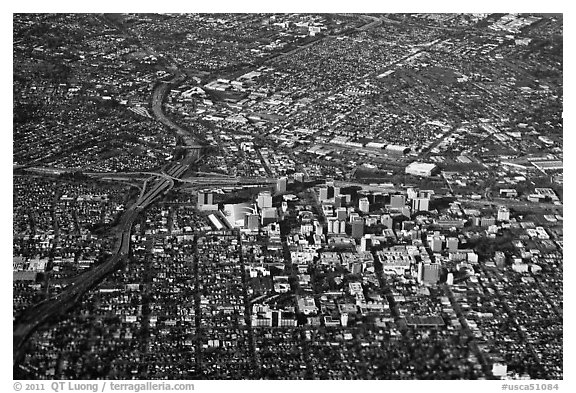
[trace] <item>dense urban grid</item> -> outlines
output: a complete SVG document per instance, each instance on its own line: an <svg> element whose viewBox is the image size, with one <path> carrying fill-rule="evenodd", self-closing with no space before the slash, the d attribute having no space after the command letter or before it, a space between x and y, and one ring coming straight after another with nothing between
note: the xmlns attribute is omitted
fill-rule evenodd
<svg viewBox="0 0 576 393"><path fill-rule="evenodd" d="M13 279L14 379L563 379L563 235L562 14L14 14Z"/></svg>

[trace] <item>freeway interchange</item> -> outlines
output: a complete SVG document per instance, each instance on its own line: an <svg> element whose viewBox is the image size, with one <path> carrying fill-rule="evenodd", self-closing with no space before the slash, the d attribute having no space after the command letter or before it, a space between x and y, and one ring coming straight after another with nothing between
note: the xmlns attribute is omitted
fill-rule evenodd
<svg viewBox="0 0 576 393"><path fill-rule="evenodd" d="M186 157L179 162L175 162L161 172L147 172L112 174L99 173L87 174L91 177L109 180L131 179L131 175L149 175L144 181L138 199L123 212L116 227L112 229L116 234L116 241L111 256L100 265L75 277L69 285L60 293L28 308L13 324L13 362L15 367L25 354L25 343L34 331L51 318L62 314L79 302L84 294L121 266L122 261L128 256L132 226L141 211L150 205L160 196L171 190L177 181L188 186L201 186L257 184L265 185L274 184L276 179L268 178L237 178L224 175L209 174L205 177L197 177L190 179L181 179L191 164L200 160L204 145L200 144L192 132L173 122L163 111L163 103L170 89L182 83L186 78L186 74L179 70L177 65L173 63L169 66L174 75L169 81L158 81L154 86L150 102L151 108L155 118L182 139L187 152ZM103 16L105 23L119 29L119 27ZM284 54L286 57L304 48L301 47ZM381 23L375 19L364 27L369 28L375 23ZM153 48L145 47L148 53L154 53ZM319 40L308 45L316 44Z"/></svg>
<svg viewBox="0 0 576 393"><path fill-rule="evenodd" d="M162 109L163 102L170 88L181 83L186 78L185 74L178 72L172 80L159 82L155 85L151 99L151 106L156 119L166 126L173 132L182 138L187 149L186 157L178 162L171 163L160 172L138 172L139 175L149 175L144 181L138 199L122 213L117 226L113 230L116 234L116 241L114 249L110 257L100 265L75 277L69 285L60 293L28 308L14 323L13 330L13 363L15 367L25 354L25 344L27 340L35 330L51 318L62 314L79 302L82 296L106 277L120 267L122 262L129 255L130 237L133 224L140 212L157 200L158 197L171 190L174 186L176 181L189 185L211 185L220 184L225 185L262 183L266 184L273 183L275 179L239 179L226 176L211 176L189 179L181 179L184 174L194 162L200 160L203 146L196 141L190 132L176 124L165 115ZM113 179L113 174L91 174L91 177ZM125 176L130 174L120 174Z"/></svg>
<svg viewBox="0 0 576 393"><path fill-rule="evenodd" d="M168 175L156 180L152 177L146 180L137 201L127 209L123 213L116 228L117 236L115 247L111 256L102 264L78 276L60 293L51 298L37 304L29 308L25 312L14 325L13 341L14 365L24 355L24 344L33 331L50 318L66 311L79 301L82 295L119 267L122 260L128 256L132 226L139 213L153 202L162 194L170 190L174 185L174 181ZM167 172L176 177L181 175L186 170L185 166L175 164Z"/></svg>

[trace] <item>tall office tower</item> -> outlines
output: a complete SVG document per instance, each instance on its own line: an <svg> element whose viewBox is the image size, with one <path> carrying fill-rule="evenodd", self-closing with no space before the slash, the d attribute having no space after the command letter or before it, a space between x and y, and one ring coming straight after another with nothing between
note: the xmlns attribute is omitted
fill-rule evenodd
<svg viewBox="0 0 576 393"><path fill-rule="evenodd" d="M433 252L441 252L442 250L442 239L438 236L434 236L433 235L431 248Z"/></svg>
<svg viewBox="0 0 576 393"><path fill-rule="evenodd" d="M213 193L209 191L200 191L202 192L198 192L198 196L197 207L201 208L202 206L207 205L213 205Z"/></svg>
<svg viewBox="0 0 576 393"><path fill-rule="evenodd" d="M352 223L352 237L355 239L361 239L364 234L364 220L361 218L356 218Z"/></svg>
<svg viewBox="0 0 576 393"><path fill-rule="evenodd" d="M428 211L429 209L429 199L425 198L416 198L412 200L412 207L413 211L417 212L420 211Z"/></svg>
<svg viewBox="0 0 576 393"><path fill-rule="evenodd" d="M247 225L248 229L253 230L258 230L259 226L259 219L260 219L258 214L251 214L247 216Z"/></svg>
<svg viewBox="0 0 576 393"><path fill-rule="evenodd" d="M319 198L320 202L324 202L328 200L328 189L327 187L323 187L319 189Z"/></svg>
<svg viewBox="0 0 576 393"><path fill-rule="evenodd" d="M372 215L365 218L366 220L366 225L369 227L371 227L377 224L378 220L379 219L375 216Z"/></svg>
<svg viewBox="0 0 576 393"><path fill-rule="evenodd" d="M385 226L386 228L391 229L392 229L393 225L393 218L388 214L383 214L380 219L381 224Z"/></svg>
<svg viewBox="0 0 576 393"><path fill-rule="evenodd" d="M270 193L271 192L265 191L260 193L259 193L257 202L259 209L263 209L272 207L272 197Z"/></svg>
<svg viewBox="0 0 576 393"><path fill-rule="evenodd" d="M323 226L321 225L319 221L316 220L313 222L314 226L314 230L315 234L320 235L324 234L323 233Z"/></svg>
<svg viewBox="0 0 576 393"><path fill-rule="evenodd" d="M287 181L288 181L287 177L282 177L277 180L276 188L276 192L278 193L282 193L286 192L287 186Z"/></svg>
<svg viewBox="0 0 576 393"><path fill-rule="evenodd" d="M439 281L440 275L440 264L424 264L423 267L423 281L424 283L435 284Z"/></svg>
<svg viewBox="0 0 576 393"><path fill-rule="evenodd" d="M340 187L335 187L333 181L325 182L325 186L320 188L319 196L320 202L323 202L334 199L336 196L340 195Z"/></svg>
<svg viewBox="0 0 576 393"><path fill-rule="evenodd" d="M340 221L339 222L340 229L339 233L343 234L347 233L345 231L346 226L346 222L342 220Z"/></svg>
<svg viewBox="0 0 576 393"><path fill-rule="evenodd" d="M360 251L364 252L367 251L371 250L370 249L372 244L372 240L371 235L365 235L361 238Z"/></svg>
<svg viewBox="0 0 576 393"><path fill-rule="evenodd" d="M339 233L339 224L337 220L337 218L331 217L327 219L328 227L328 233Z"/></svg>
<svg viewBox="0 0 576 393"><path fill-rule="evenodd" d="M401 208L405 206L406 200L405 196L403 195L392 195L390 204L391 208Z"/></svg>
<svg viewBox="0 0 576 393"><path fill-rule="evenodd" d="M334 186L333 189L333 193L332 197L334 197L334 198L339 195L341 194L341 187Z"/></svg>
<svg viewBox="0 0 576 393"><path fill-rule="evenodd" d="M277 221L277 212L276 208L271 207L267 207L262 210L261 224L265 226L269 224Z"/></svg>
<svg viewBox="0 0 576 393"><path fill-rule="evenodd" d="M341 230L342 228L339 221L336 219L334 222L334 233L339 234L344 233Z"/></svg>
<svg viewBox="0 0 576 393"><path fill-rule="evenodd" d="M409 206L403 206L400 210L401 214L409 218L411 217L411 207Z"/></svg>
<svg viewBox="0 0 576 393"><path fill-rule="evenodd" d="M340 193L339 195L336 195L334 199L334 206L335 208L339 208L342 207L343 203L343 197Z"/></svg>
<svg viewBox="0 0 576 393"><path fill-rule="evenodd" d="M420 190L418 193L418 198L422 198L431 199L434 194L434 191L432 190Z"/></svg>
<svg viewBox="0 0 576 393"><path fill-rule="evenodd" d="M446 246L450 252L454 252L457 251L459 242L458 238L454 237L451 237L446 239Z"/></svg>
<svg viewBox="0 0 576 393"><path fill-rule="evenodd" d="M413 221L403 221L402 224L402 230L409 231L413 229L416 225L417 224Z"/></svg>
<svg viewBox="0 0 576 393"><path fill-rule="evenodd" d="M509 221L510 219L510 213L509 209L505 206L500 206L498 210L498 214L497 217L498 221Z"/></svg>
<svg viewBox="0 0 576 393"><path fill-rule="evenodd" d="M304 174L302 173L295 173L293 176L293 177L296 182L303 183L304 181Z"/></svg>
<svg viewBox="0 0 576 393"><path fill-rule="evenodd" d="M421 198L420 201L420 207L419 207L421 211L429 211L430 198Z"/></svg>
<svg viewBox="0 0 576 393"><path fill-rule="evenodd" d="M335 195L334 192L334 187L332 186L328 186L327 189L327 199L329 200L333 199Z"/></svg>
<svg viewBox="0 0 576 393"><path fill-rule="evenodd" d="M424 272L424 264L423 262L419 262L418 265L417 279L418 283L422 283L423 282Z"/></svg>
<svg viewBox="0 0 576 393"><path fill-rule="evenodd" d="M359 199L359 210L365 213L368 213L370 204L368 198L364 197Z"/></svg>
<svg viewBox="0 0 576 393"><path fill-rule="evenodd" d="M341 207L337 209L337 216L338 220L346 220L347 218L347 209L343 207Z"/></svg>

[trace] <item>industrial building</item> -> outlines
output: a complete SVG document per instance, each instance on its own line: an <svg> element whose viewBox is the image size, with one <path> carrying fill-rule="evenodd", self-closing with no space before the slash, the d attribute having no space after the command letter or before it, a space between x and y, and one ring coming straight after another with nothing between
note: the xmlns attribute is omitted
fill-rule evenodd
<svg viewBox="0 0 576 393"><path fill-rule="evenodd" d="M439 168L434 164L430 163L413 162L405 168L405 173L416 176L429 177L439 172Z"/></svg>

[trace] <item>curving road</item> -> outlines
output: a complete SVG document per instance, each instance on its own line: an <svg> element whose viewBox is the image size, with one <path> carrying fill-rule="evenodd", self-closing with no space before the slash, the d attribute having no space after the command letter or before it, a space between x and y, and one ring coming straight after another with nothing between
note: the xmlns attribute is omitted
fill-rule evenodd
<svg viewBox="0 0 576 393"><path fill-rule="evenodd" d="M116 243L111 256L102 264L75 277L67 287L60 293L28 308L14 323L13 330L13 365L16 367L25 354L25 342L37 328L51 318L60 315L75 305L86 292L119 267L123 259L128 257L132 225L140 212L154 201L159 196L174 187L174 181L179 179L186 171L191 163L200 159L203 147L193 136L191 132L178 125L166 116L162 109L164 100L170 89L180 84L186 79L186 75L174 67L175 76L169 81L160 81L154 86L151 98L151 108L156 119L182 138L188 153L182 161L173 164L162 173L154 173L144 181L141 191L135 203L123 212L118 224L114 229L116 233ZM110 20L106 20L107 24L111 24ZM152 51L151 47L145 50Z"/></svg>
<svg viewBox="0 0 576 393"><path fill-rule="evenodd" d="M56 316L66 311L79 301L80 297L105 277L117 269L121 261L129 254L130 237L132 226L140 211L152 203L159 195L170 190L174 185L174 180L168 175L164 175L160 180L152 181L154 177L147 179L137 200L134 204L124 211L115 229L117 233L116 244L111 257L102 264L79 275L60 293L49 299L28 308L14 324L13 337L13 361L15 366L24 354L24 344L28 338L37 328L51 317ZM168 171L180 176L183 172L182 166L176 165Z"/></svg>
<svg viewBox="0 0 576 393"><path fill-rule="evenodd" d="M119 223L114 229L116 233L116 242L111 257L100 265L75 277L69 285L60 293L44 301L30 307L14 322L13 335L13 363L16 367L25 354L25 342L35 330L49 319L64 313L76 304L86 292L119 267L123 259L128 256L132 226L139 213L149 205L154 202L157 197L173 188L175 180L183 181L179 178L185 173L191 163L200 159L204 147L193 137L192 133L175 123L165 115L162 109L164 100L171 89L180 84L186 79L186 75L173 65L175 76L169 81L160 81L154 86L151 98L151 108L155 118L183 139L188 152L186 158L180 163L175 163L163 173L152 173L152 176L145 180L138 198L135 203L125 210L120 218ZM226 178L224 176L217 181L226 182L259 181L254 179L244 179ZM107 24L111 24L120 29L116 24L103 16ZM297 48L283 55L289 55L304 48ZM202 179L214 184L215 178L204 178ZM263 178L263 182L273 182L276 180ZM145 47L148 52L153 53L153 48ZM308 45L313 45L321 40L318 40Z"/></svg>
<svg viewBox="0 0 576 393"><path fill-rule="evenodd" d="M25 354L25 342L36 329L50 318L63 313L75 305L87 291L119 267L121 261L129 254L130 237L132 226L140 211L147 207L161 194L170 190L174 185L174 180L182 176L192 162L200 159L203 146L192 137L190 132L179 126L167 117L162 110L163 101L171 88L183 82L187 76L178 71L172 80L157 83L153 90L151 101L152 110L158 121L167 126L184 140L189 153L182 163L175 163L163 173L153 173L151 177L145 180L138 198L134 204L124 211L115 229L117 233L116 244L112 254L104 263L79 275L59 294L51 298L30 307L14 322L13 335L13 363L15 367ZM160 176L159 180L153 180Z"/></svg>
<svg viewBox="0 0 576 393"><path fill-rule="evenodd" d="M165 114L162 109L163 102L169 91L180 84L186 79L186 75L182 73L178 73L169 81L162 81L155 84L152 94L151 103L151 108L155 118L174 132L183 139L185 145L188 149L189 152L188 157L193 160L197 160L201 157L201 152L204 146L200 144L191 136L191 132L187 130L175 123L169 118Z"/></svg>

